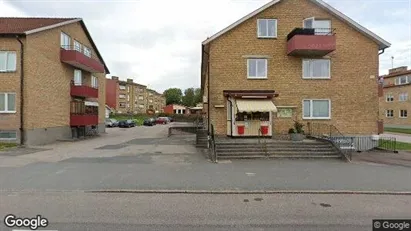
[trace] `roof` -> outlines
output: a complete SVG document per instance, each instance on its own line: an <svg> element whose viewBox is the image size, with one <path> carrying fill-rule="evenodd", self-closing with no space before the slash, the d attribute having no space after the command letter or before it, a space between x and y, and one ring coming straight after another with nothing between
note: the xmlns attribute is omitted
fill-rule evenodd
<svg viewBox="0 0 411 231"><path fill-rule="evenodd" d="M309 0L325 10L337 18L341 20L349 25L367 37L374 41L378 44L380 49L390 48L391 44L377 35L372 32L359 24L350 18L334 8L328 4L321 0ZM205 45L209 43L227 32L234 28L256 15L274 5L285 0L273 0L254 11L238 20L232 24L217 33L205 40L202 44Z"/></svg>
<svg viewBox="0 0 411 231"><path fill-rule="evenodd" d="M405 75L411 74L411 70L406 70L408 71L396 72L389 74L380 76L380 77L387 78L395 77Z"/></svg>
<svg viewBox="0 0 411 231"><path fill-rule="evenodd" d="M105 68L106 74L110 73L108 68L105 63L92 38L82 18L59 18L25 17L0 17L0 35L6 36L19 35L24 36L40 32L58 27L69 24L74 23L80 22L81 25L84 31L95 51L98 57L103 64Z"/></svg>

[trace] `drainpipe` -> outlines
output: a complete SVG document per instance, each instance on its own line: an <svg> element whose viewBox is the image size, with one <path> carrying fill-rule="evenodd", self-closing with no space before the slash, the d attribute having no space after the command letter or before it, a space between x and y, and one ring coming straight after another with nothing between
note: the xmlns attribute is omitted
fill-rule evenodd
<svg viewBox="0 0 411 231"><path fill-rule="evenodd" d="M19 36L16 36L17 41L20 43L20 129L20 145L24 145L25 141L24 126L24 45Z"/></svg>
<svg viewBox="0 0 411 231"><path fill-rule="evenodd" d="M203 53L207 55L207 88L207 107L208 113L207 111L208 116L207 120L208 126L207 131L208 129L208 135L210 135L210 102L210 70L209 53L204 50L204 45L203 48Z"/></svg>
<svg viewBox="0 0 411 231"><path fill-rule="evenodd" d="M379 132L379 128L381 121L379 118L380 112L380 108L378 108L377 121L377 132L378 136L380 134ZM378 97L380 97L380 88L382 87L381 84L383 83L378 82ZM385 52L385 48L383 48L378 54L379 56L383 54ZM379 79L378 80L379 82Z"/></svg>
<svg viewBox="0 0 411 231"><path fill-rule="evenodd" d="M382 51L377 54L380 55L384 53L385 52L385 48L383 49L382 50Z"/></svg>

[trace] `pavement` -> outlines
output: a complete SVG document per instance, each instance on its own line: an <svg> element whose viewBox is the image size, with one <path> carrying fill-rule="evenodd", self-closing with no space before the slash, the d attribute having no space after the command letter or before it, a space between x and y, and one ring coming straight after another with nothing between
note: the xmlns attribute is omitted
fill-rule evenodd
<svg viewBox="0 0 411 231"><path fill-rule="evenodd" d="M97 138L73 143L69 142L25 149L12 150L0 153L0 191L66 191L79 190L83 191L132 190L162 190L243 191L282 191L286 190L301 191L325 190L346 191L411 192L411 184L409 180L411 176L410 168L406 166L390 165L360 160L349 163L339 160L273 159L221 161L217 164L211 163L205 156L204 152L194 147L195 135L177 135L168 137L168 125L159 125L152 127L138 127L126 129L109 128L107 134Z"/></svg>
<svg viewBox="0 0 411 231"><path fill-rule="evenodd" d="M48 220L51 225L41 230L78 231L105 231L120 230L124 231L139 230L191 230L249 230L253 231L272 230L330 230L343 231L372 230L372 219L411 218L411 196L351 195L280 195L202 195L180 194L122 194L88 193L73 191L71 192L0 192L0 217L4 218L8 214L13 214L21 218L39 215ZM0 223L0 231L11 231Z"/></svg>
<svg viewBox="0 0 411 231"><path fill-rule="evenodd" d="M411 135L409 135L401 133L396 133L386 132L382 134L379 136L384 137L393 137L397 139L395 140L402 142L411 143Z"/></svg>

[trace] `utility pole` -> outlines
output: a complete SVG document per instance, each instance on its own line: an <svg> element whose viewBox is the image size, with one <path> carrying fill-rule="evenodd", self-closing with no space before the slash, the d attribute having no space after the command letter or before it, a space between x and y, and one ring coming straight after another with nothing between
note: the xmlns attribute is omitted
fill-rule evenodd
<svg viewBox="0 0 411 231"><path fill-rule="evenodd" d="M391 57L392 61L392 68L394 68L394 56Z"/></svg>

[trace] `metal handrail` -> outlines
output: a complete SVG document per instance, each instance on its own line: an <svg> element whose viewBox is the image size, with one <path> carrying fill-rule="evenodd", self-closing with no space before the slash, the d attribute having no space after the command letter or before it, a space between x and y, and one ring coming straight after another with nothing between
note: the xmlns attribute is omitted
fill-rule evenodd
<svg viewBox="0 0 411 231"><path fill-rule="evenodd" d="M218 162L218 158L216 150L215 137L214 127L213 124L210 124L210 128L209 141L209 148L211 152L211 158L214 163L216 163Z"/></svg>
<svg viewBox="0 0 411 231"><path fill-rule="evenodd" d="M294 37L296 35L317 35L330 36L335 34L335 28L294 28L287 36L287 41Z"/></svg>

